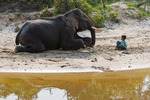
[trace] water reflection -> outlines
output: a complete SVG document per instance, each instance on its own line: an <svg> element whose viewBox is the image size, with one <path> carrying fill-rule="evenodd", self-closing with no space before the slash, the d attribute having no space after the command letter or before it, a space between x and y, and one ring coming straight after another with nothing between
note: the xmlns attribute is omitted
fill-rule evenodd
<svg viewBox="0 0 150 100"><path fill-rule="evenodd" d="M10 100L17 100L17 96L15 94L11 94L6 97L8 98L0 98L0 100L7 100L5 99Z"/></svg>
<svg viewBox="0 0 150 100"><path fill-rule="evenodd" d="M38 96L38 99L36 100L51 100L49 99L54 100L67 100L67 97L65 93L67 92L64 90L63 90L56 88L45 88L43 89L39 92L37 96Z"/></svg>
<svg viewBox="0 0 150 100"><path fill-rule="evenodd" d="M0 100L53 100L150 100L150 69L142 70L118 72L96 73L72 73L74 74L69 73L65 74L20 74L10 73L12 74L4 73L0 73Z"/></svg>

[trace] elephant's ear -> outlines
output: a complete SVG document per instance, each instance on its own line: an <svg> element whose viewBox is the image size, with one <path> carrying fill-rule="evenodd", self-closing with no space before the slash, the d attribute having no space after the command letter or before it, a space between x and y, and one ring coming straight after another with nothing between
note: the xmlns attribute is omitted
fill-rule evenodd
<svg viewBox="0 0 150 100"><path fill-rule="evenodd" d="M77 29L78 29L78 21L76 17L73 13L72 13L68 14L68 16L66 18L66 24L67 26L71 26Z"/></svg>

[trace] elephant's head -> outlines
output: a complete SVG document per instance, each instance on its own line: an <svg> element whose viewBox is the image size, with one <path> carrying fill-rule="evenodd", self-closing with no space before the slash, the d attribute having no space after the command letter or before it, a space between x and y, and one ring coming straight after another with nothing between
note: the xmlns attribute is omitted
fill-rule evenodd
<svg viewBox="0 0 150 100"><path fill-rule="evenodd" d="M92 29L93 25L91 21L87 16L87 15L83 13L80 9L77 8L65 14L65 17L66 25L75 28L73 29L77 31L75 32L78 32L86 30L90 30L91 34L92 41L91 46L94 46L95 42L95 31L93 27Z"/></svg>

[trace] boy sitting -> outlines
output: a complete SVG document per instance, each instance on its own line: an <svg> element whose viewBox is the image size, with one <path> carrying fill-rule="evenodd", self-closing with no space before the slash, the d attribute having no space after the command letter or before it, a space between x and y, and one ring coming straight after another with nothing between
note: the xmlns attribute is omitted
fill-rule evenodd
<svg viewBox="0 0 150 100"><path fill-rule="evenodd" d="M119 41L116 42L117 46L116 44L116 50L126 50L127 49L127 45L125 39L126 39L126 35L122 35L121 38L122 41L121 42Z"/></svg>

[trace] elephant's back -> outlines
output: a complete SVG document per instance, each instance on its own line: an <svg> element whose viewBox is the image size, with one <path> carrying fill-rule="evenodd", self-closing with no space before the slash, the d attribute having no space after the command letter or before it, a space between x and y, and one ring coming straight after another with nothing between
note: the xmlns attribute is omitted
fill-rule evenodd
<svg viewBox="0 0 150 100"><path fill-rule="evenodd" d="M36 38L40 39L46 48L47 49L55 49L59 47L60 35L59 37L60 33L59 35L60 32L57 26L57 25L56 21L52 20L47 20L49 21L45 20L40 19L36 20L33 20L26 23L26 24L23 28L21 34L21 38L25 40L26 41L30 41L30 39L32 39Z"/></svg>

